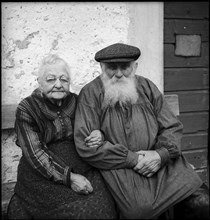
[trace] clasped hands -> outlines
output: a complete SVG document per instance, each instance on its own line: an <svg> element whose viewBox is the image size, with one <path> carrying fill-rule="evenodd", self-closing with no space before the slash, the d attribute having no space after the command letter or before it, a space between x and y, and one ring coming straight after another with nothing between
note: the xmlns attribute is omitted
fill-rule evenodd
<svg viewBox="0 0 210 220"><path fill-rule="evenodd" d="M161 160L160 156L155 150L151 150L145 151L141 150L136 152L139 156L138 157L138 161L136 165L133 169L133 170L142 175L146 177L150 177L154 174L160 169L161 165ZM79 174L71 173L71 187L75 192L83 194L88 194L92 192L93 188L91 184L86 177L83 176ZM88 147L100 147L102 144L104 140L103 134L98 130L93 130L89 136L85 138L85 142Z"/></svg>
<svg viewBox="0 0 210 220"><path fill-rule="evenodd" d="M136 165L133 169L138 173L146 177L150 177L154 174L160 169L161 165L161 159L159 154L154 150L149 150L145 151L141 150L142 151L135 152L139 155L138 157L138 161Z"/></svg>
<svg viewBox="0 0 210 220"><path fill-rule="evenodd" d="M154 150L149 150L145 151L141 150L142 151L135 152L139 155L138 157L138 161L136 165L133 169L138 173L146 177L150 177L153 175L160 169L161 165L161 159L159 154ZM85 140L87 146L90 147L98 147L103 143L104 139L103 135L99 130L95 130L91 132L91 133Z"/></svg>
<svg viewBox="0 0 210 220"><path fill-rule="evenodd" d="M145 151L141 150L136 152L139 155L137 164L136 165L133 169L138 173L142 175L147 177L151 177L154 174L160 169L161 165L161 159L159 154L154 150L149 150ZM91 133L85 140L87 146L90 147L98 147L103 143L104 139L103 135L99 130L95 130L91 132Z"/></svg>
<svg viewBox="0 0 210 220"><path fill-rule="evenodd" d="M136 165L133 169L138 173L146 177L150 177L153 175L160 169L161 165L161 159L159 154L154 150L149 150L145 151L141 150L136 152L139 156L138 157L138 161ZM101 130L93 130L89 136L85 139L86 145L89 147L100 147L104 140L103 134L99 131Z"/></svg>

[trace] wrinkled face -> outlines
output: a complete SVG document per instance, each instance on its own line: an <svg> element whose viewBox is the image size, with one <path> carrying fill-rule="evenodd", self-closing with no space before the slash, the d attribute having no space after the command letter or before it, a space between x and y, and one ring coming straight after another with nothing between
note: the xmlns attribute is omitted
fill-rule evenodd
<svg viewBox="0 0 210 220"><path fill-rule="evenodd" d="M133 62L123 62L119 63L115 62L111 63L112 62L108 63L102 63L101 66L103 72L107 75L110 80L111 78L113 82L116 81L122 81L126 78L129 78L130 76L135 74L135 71L137 67L137 63Z"/></svg>
<svg viewBox="0 0 210 220"><path fill-rule="evenodd" d="M109 106L107 105L114 106L118 101L121 104L131 103L132 104L136 103L136 102L138 98L138 94L136 88L136 81L135 74L138 64L137 62L122 62L120 63L100 63L102 71L101 79L103 83L104 87L105 94L104 97L104 104L103 102L104 107Z"/></svg>
<svg viewBox="0 0 210 220"><path fill-rule="evenodd" d="M61 62L57 62L57 63L45 66L44 71L41 77L38 78L38 83L39 81L40 88L42 91L49 99L60 100L66 97L67 94L69 90L70 81L68 72L66 70L63 63Z"/></svg>

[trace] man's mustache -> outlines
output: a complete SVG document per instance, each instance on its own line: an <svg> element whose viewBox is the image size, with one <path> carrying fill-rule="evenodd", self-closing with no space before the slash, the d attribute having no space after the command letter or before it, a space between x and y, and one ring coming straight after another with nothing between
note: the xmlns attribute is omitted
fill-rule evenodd
<svg viewBox="0 0 210 220"><path fill-rule="evenodd" d="M113 79L115 80L111 80L112 85L113 84L117 84L126 83L129 81L125 79Z"/></svg>

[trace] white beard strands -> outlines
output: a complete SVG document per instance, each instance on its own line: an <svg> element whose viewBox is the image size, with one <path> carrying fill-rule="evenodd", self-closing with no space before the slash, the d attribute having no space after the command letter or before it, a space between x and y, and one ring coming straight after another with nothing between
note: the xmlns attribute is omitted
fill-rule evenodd
<svg viewBox="0 0 210 220"><path fill-rule="evenodd" d="M117 80L110 79L105 75L107 74L102 74L102 76L101 78L104 86L105 92L104 98L103 107L111 106L113 107L118 101L121 107L122 106L128 104L134 104L136 103L138 98L138 94L136 88L135 78L136 77L132 76L129 78L127 78L123 77L123 79Z"/></svg>

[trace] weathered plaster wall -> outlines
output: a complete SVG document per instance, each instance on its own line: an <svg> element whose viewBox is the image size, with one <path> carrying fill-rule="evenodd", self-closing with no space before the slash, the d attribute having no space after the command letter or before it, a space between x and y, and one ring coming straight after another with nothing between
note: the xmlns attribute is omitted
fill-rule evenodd
<svg viewBox="0 0 210 220"><path fill-rule="evenodd" d="M50 3L44 2L21 2L17 3L13 2L2 3L2 104L17 104L25 97L29 95L37 86L36 75L38 66L43 57L49 53L55 53L59 55L67 61L71 67L72 75L72 80L71 91L78 93L84 85L100 74L99 64L94 59L95 53L100 49L116 42L129 43L140 47L142 52L141 58L139 61L139 74L145 75L157 83L158 87L162 90L162 52L160 49L162 29L162 3L155 3L147 4L143 3L113 2L63 2ZM17 165L22 151L15 144L15 135L13 130L5 130L2 134L2 179L3 183L16 181L16 177Z"/></svg>
<svg viewBox="0 0 210 220"><path fill-rule="evenodd" d="M51 3L31 2L33 3L6 3L2 4L2 22L3 70L2 74L3 90L3 104L18 103L21 99L30 94L37 85L35 74L40 61L47 53L57 53L67 61L72 69L73 82L72 83L72 90L78 93L82 86L94 78L99 74L99 67L98 63L94 61L94 55L96 51L107 45L117 42L126 42L129 23L129 18L126 3Z"/></svg>
<svg viewBox="0 0 210 220"><path fill-rule="evenodd" d="M17 177L17 167L19 162L20 156L21 158L22 153L20 148L16 146L15 141L16 137L14 131L12 130L4 130L2 133L1 140L2 138L1 159L2 170L1 175L2 179L2 183L15 182Z"/></svg>
<svg viewBox="0 0 210 220"><path fill-rule="evenodd" d="M130 22L128 34L128 39L130 39L131 44L136 46L140 48L142 52L141 57L139 60L138 72L137 74L144 76L152 80L157 85L159 89L163 92L163 3L159 2L134 2L131 4L129 4L129 10Z"/></svg>

